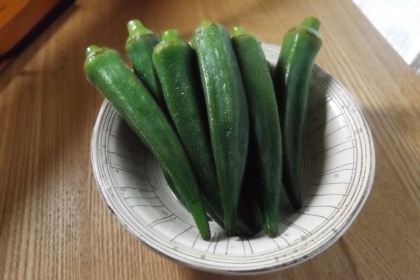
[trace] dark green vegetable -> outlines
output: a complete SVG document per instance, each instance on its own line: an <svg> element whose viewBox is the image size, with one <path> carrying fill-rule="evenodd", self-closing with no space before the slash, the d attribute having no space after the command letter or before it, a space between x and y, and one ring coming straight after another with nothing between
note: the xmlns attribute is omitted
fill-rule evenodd
<svg viewBox="0 0 420 280"><path fill-rule="evenodd" d="M280 124L274 87L269 69L262 49L259 41L255 36L248 34L240 27L234 27L232 41L237 58L241 71L247 97L250 116L250 133L249 152L251 156L247 163L248 169L245 175L244 181L251 181L251 176L255 176L254 180L252 180L255 184L252 191L257 198L262 213L267 234L271 237L276 237L278 232L279 210L280 196L282 188L282 146Z"/></svg>
<svg viewBox="0 0 420 280"><path fill-rule="evenodd" d="M237 208L245 166L248 145L249 125L249 118L246 97L241 76L229 34L223 26L205 20L194 32L191 40L193 48L196 50L201 77L202 85L204 90L210 131L210 135L224 215L225 229L229 235L233 233L237 216Z"/></svg>
<svg viewBox="0 0 420 280"><path fill-rule="evenodd" d="M177 191L192 215L203 239L207 241L210 237L210 231L198 184L186 153L178 137L162 111L146 88L126 65L120 55L115 50L91 46L87 49L84 68L87 79L107 98L133 130L149 148L172 179Z"/></svg>
<svg viewBox="0 0 420 280"><path fill-rule="evenodd" d="M302 161L307 122L307 107L309 95L309 85L312 71L315 59L321 47L322 42L318 34L320 23L318 19L310 17L304 20L301 25L293 28L286 33L284 37L279 58L276 67L273 80L275 85L283 139L283 183L290 202L295 209L299 209L302 205L301 198L301 183Z"/></svg>
<svg viewBox="0 0 420 280"><path fill-rule="evenodd" d="M176 30L163 31L162 40L155 48L153 54L153 62L163 90L165 101L173 120L179 136L189 157L200 184L208 214L212 217L215 222L224 227L224 218L211 144L203 90L201 86L196 54L189 44L182 40ZM254 207L251 203L251 198L241 193L241 201L244 201L243 208L248 210L241 210L235 230L240 235L251 236L261 229L262 218L250 211ZM168 185L172 179L167 178Z"/></svg>
<svg viewBox="0 0 420 280"><path fill-rule="evenodd" d="M161 107L164 108L164 100L162 90L157 76L153 68L152 55L154 47L160 42L159 36L147 28L138 20L132 20L127 23L128 35L125 46L126 52L133 66L133 71L150 92Z"/></svg>
<svg viewBox="0 0 420 280"><path fill-rule="evenodd" d="M181 38L176 30L171 29L163 32L162 36L162 40L155 48L153 52L153 63L161 84L164 95L165 102L182 143L187 153L201 187L201 191L208 201L211 208L221 208L221 202L216 172L209 135L204 96L201 86L198 66L195 53L191 46Z"/></svg>
<svg viewBox="0 0 420 280"><path fill-rule="evenodd" d="M173 182L171 177L169 171L168 171L160 164L161 169L165 179L169 187L175 196L185 208L187 208L186 204L183 200L176 187L175 186L174 182Z"/></svg>
<svg viewBox="0 0 420 280"><path fill-rule="evenodd" d="M171 190L175 196L184 207L188 210L187 206L178 192L170 175L166 169L161 166L162 171L166 181ZM210 206L209 208L209 203L206 199L205 197L202 197L203 202L210 216L208 220L214 219L213 220L220 225L223 225L223 220L222 220L213 212L212 211Z"/></svg>

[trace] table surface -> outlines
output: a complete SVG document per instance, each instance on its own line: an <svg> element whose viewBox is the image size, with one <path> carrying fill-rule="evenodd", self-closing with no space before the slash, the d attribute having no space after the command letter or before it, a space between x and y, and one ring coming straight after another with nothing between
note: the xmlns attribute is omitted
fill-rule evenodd
<svg viewBox="0 0 420 280"><path fill-rule="evenodd" d="M187 41L201 20L208 19L222 23L229 29L239 24L265 42L279 45L286 30L299 23L305 17L311 15L318 17L322 21L321 32L324 44L316 63L339 80L352 92L360 105L373 134L377 158L375 179L371 193L359 216L349 229L335 244L319 255L292 268L251 278L256 279L313 279L317 278L346 279L416 279L420 273L420 79L380 35L350 0L337 1L321 0L284 0L268 1L246 0L216 1L164 1L109 1L92 0L77 2L61 16L16 59L0 76L0 252L0 278L15 279L214 279L214 274L197 271L169 261L142 245L119 224L105 205L97 189L90 162L90 142L92 130L103 98L85 79L82 66L86 47L91 44L109 46L123 52L126 35L126 24L129 19L138 18L151 29L159 32L167 28L176 28ZM217 279L230 279L229 275Z"/></svg>

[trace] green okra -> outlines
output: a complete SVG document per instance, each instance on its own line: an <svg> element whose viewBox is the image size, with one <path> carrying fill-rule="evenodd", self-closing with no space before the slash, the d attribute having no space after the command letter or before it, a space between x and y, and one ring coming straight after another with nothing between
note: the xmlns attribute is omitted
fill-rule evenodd
<svg viewBox="0 0 420 280"><path fill-rule="evenodd" d="M139 20L135 19L130 21L127 23L128 35L125 46L126 52L133 67L133 71L146 87L153 96L159 105L164 109L164 100L162 90L156 73L153 66L152 58L153 48L161 41L158 35L144 26Z"/></svg>
<svg viewBox="0 0 420 280"><path fill-rule="evenodd" d="M233 234L237 218L237 210L241 187L245 166L248 146L249 124L247 101L239 68L228 32L222 25L205 21L193 33L191 43L197 54L199 68L205 96L211 141L223 210L225 228L228 234Z"/></svg>
<svg viewBox="0 0 420 280"><path fill-rule="evenodd" d="M322 44L321 38L319 37L318 30L320 26L320 21L312 16L304 20L301 25L291 29L285 34L273 79L275 86L283 139L283 183L290 202L295 209L299 209L302 205L301 198L301 180L303 153L305 138L307 130L307 110L309 95L309 88L310 80L314 63Z"/></svg>
<svg viewBox="0 0 420 280"><path fill-rule="evenodd" d="M278 230L280 197L282 189L282 146L280 124L276 97L272 80L269 68L259 41L255 36L248 34L240 27L234 27L232 41L237 58L241 71L247 97L250 116L250 130L249 155L244 182L253 181L252 191L257 199L263 216L264 225L267 233L270 237L276 237Z"/></svg>
<svg viewBox="0 0 420 280"><path fill-rule="evenodd" d="M117 51L107 48L100 48L96 46L87 47L84 69L87 79L103 94L156 157L159 162L170 176L177 191L192 215L201 235L204 240L210 240L210 231L206 213L197 181L187 155L176 133L168 121L165 115L146 88L124 62L122 58Z"/></svg>
<svg viewBox="0 0 420 280"><path fill-rule="evenodd" d="M163 32L161 41L155 48L153 54L153 62L162 87L166 104L178 133L197 175L208 214L222 227L224 227L224 217L211 144L203 90L201 86L197 58L195 52L188 43L181 38L176 30L171 29ZM241 235L251 236L261 229L262 218L257 215L241 210L241 215L238 215L237 225L235 232ZM243 193L240 200L250 201ZM167 178L168 184L172 179ZM249 204L242 207L249 208Z"/></svg>
<svg viewBox="0 0 420 280"><path fill-rule="evenodd" d="M208 201L208 207L213 208L221 208L221 202L215 167L210 140L204 96L201 86L199 72L195 52L190 45L181 38L176 30L170 29L164 31L162 35L162 41L154 48L153 55L153 63L159 79L163 91L165 102L180 139L184 146L193 167L198 180L200 184L202 193ZM214 217L216 221L222 217Z"/></svg>

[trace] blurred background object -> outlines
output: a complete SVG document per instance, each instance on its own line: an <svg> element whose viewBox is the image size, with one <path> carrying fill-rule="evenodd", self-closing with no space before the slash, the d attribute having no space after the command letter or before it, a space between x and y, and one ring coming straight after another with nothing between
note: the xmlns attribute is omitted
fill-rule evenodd
<svg viewBox="0 0 420 280"><path fill-rule="evenodd" d="M420 75L420 4L419 0L352 0L362 12L407 63Z"/></svg>
<svg viewBox="0 0 420 280"><path fill-rule="evenodd" d="M2 0L0 3L0 72L6 68L8 64L50 24L57 17L71 4L75 1L73 0Z"/></svg>
<svg viewBox="0 0 420 280"><path fill-rule="evenodd" d="M27 46L75 0L0 0L0 72L2 72L13 59L20 52ZM361 11L404 60L408 64L420 75L420 7L419 0L351 0L358 6Z"/></svg>

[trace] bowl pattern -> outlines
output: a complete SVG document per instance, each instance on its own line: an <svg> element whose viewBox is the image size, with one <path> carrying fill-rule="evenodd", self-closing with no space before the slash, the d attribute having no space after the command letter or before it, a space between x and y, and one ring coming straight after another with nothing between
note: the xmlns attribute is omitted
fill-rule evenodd
<svg viewBox="0 0 420 280"><path fill-rule="evenodd" d="M106 204L118 220L132 235L155 251L173 260L195 268L215 272L233 274L251 274L271 271L294 265L320 253L340 237L350 225L361 209L370 191L373 180L375 164L375 156L371 132L357 104L345 87L317 66L315 65L311 81L308 121L308 131L304 155L303 188L303 207L298 211L293 211L284 193L281 205L281 215L278 237L272 239L267 237L264 231L252 238L230 237L214 222L210 222L212 237L210 241L203 241L189 213L177 200L168 187L158 163L154 156L149 152L108 101L104 101L93 131L91 146L91 156L93 169L98 188ZM266 44L262 44L267 59L272 67L276 63L280 47Z"/></svg>

